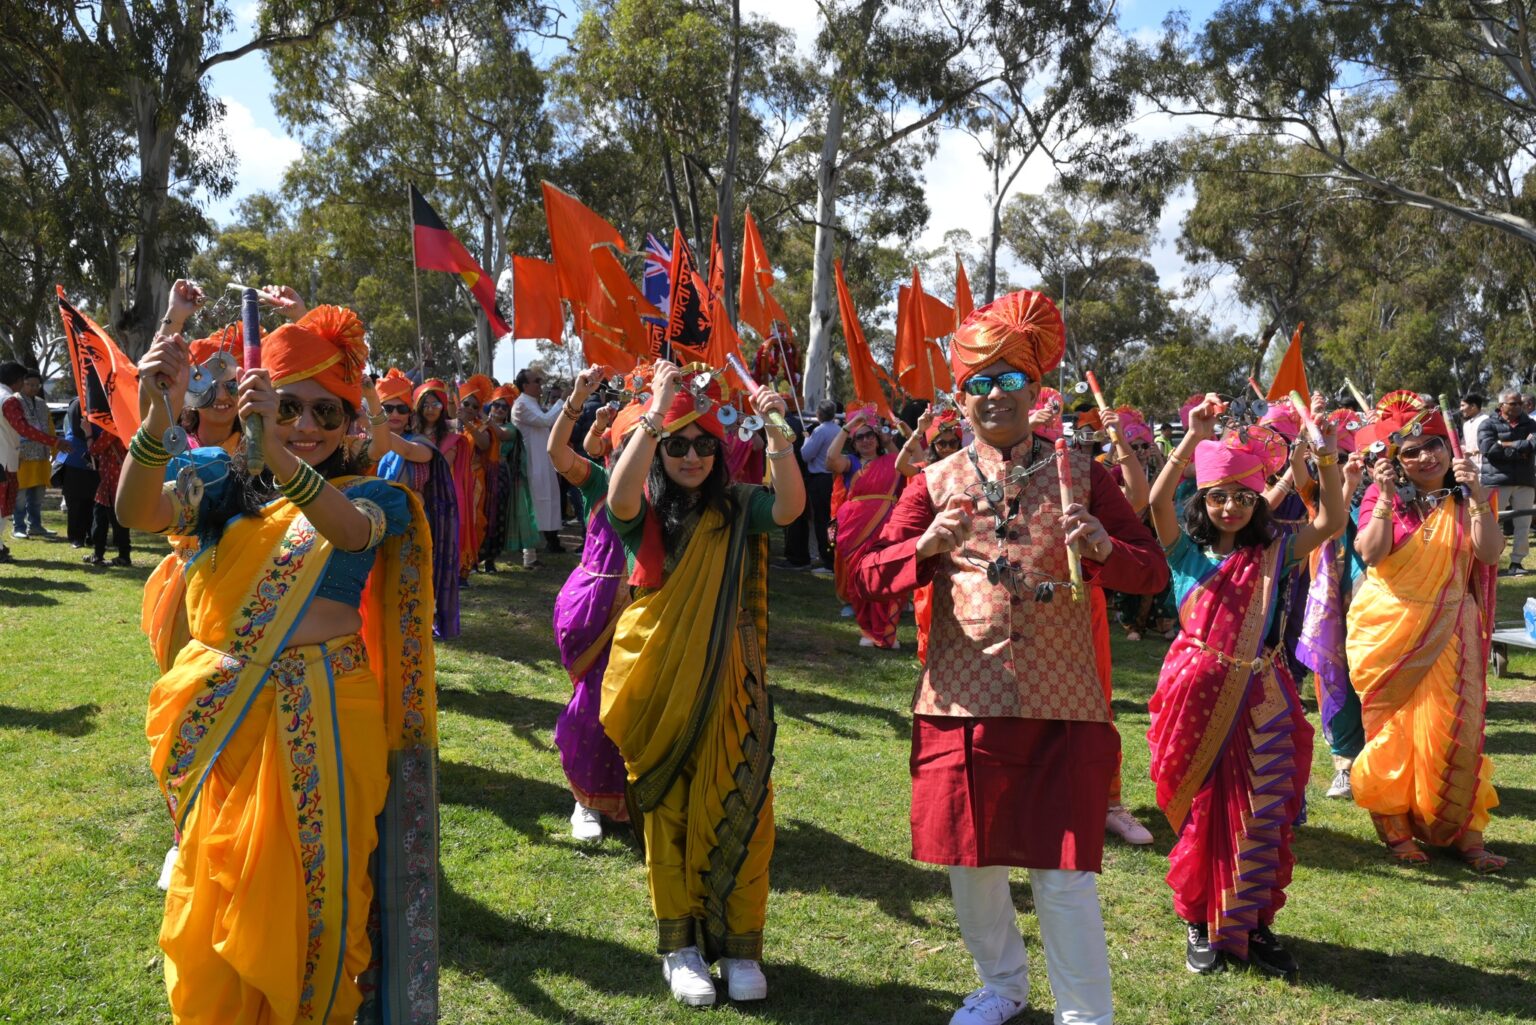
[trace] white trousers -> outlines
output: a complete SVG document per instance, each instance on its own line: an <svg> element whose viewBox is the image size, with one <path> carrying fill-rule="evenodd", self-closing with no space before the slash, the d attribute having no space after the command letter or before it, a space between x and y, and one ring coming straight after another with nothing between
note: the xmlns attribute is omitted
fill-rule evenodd
<svg viewBox="0 0 1536 1025"><path fill-rule="evenodd" d="M1030 881L1045 952L1048 977L1056 1005L1056 1025L1113 1025L1113 1004L1105 934L1094 873L1080 871L1029 869ZM1028 965L1024 942L1017 923L1006 866L978 867L949 867L952 894L962 936L983 984L1009 999L1022 1004L1028 1000Z"/></svg>

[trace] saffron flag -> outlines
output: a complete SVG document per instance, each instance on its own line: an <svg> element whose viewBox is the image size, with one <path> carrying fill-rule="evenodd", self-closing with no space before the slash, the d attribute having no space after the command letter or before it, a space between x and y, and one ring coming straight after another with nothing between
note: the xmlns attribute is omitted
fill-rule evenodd
<svg viewBox="0 0 1536 1025"><path fill-rule="evenodd" d="M660 319L660 312L644 298L611 248L603 247L592 250L594 270L598 279L603 300L600 309L588 310L593 320L602 319L611 331L611 341L634 355L643 357L649 355L648 333L641 318Z"/></svg>
<svg viewBox="0 0 1536 1025"><path fill-rule="evenodd" d="M734 354L745 366L746 362L740 337L732 325L726 313L723 295L718 294L713 297L712 308L712 328L702 361L716 369L725 368L726 382L737 391L746 391L746 384L731 366L727 356Z"/></svg>
<svg viewBox="0 0 1536 1025"><path fill-rule="evenodd" d="M749 208L744 220L743 253L739 287L738 318L752 328L765 340L774 335L774 323L784 324L784 333L790 337L788 318L771 290L774 280L772 270L761 235Z"/></svg>
<svg viewBox="0 0 1536 1025"><path fill-rule="evenodd" d="M1292 390L1296 391L1304 401L1310 402L1310 395L1303 360L1301 337L1304 323L1298 323L1287 350L1282 359L1266 397L1270 401L1287 398Z"/></svg>
<svg viewBox="0 0 1536 1025"><path fill-rule="evenodd" d="M954 312L954 323L955 329L968 318L974 309L974 303L967 276L960 255L956 253L956 274Z"/></svg>
<svg viewBox="0 0 1536 1025"><path fill-rule="evenodd" d="M666 344L674 349L680 349L690 358L701 359L709 338L711 307L705 284L698 273L693 256L679 229L675 229L670 272L672 290L665 339Z"/></svg>
<svg viewBox="0 0 1536 1025"><path fill-rule="evenodd" d="M56 286L60 314L83 414L94 424L115 434L126 446L139 427L138 396L139 383L137 367L99 326L67 301L62 286Z"/></svg>
<svg viewBox="0 0 1536 1025"><path fill-rule="evenodd" d="M548 339L556 343L562 342L564 323L554 266L548 262L528 257L514 256L512 260L513 268L513 336L517 339Z"/></svg>
<svg viewBox="0 0 1536 1025"><path fill-rule="evenodd" d="M478 302L489 322L493 337L499 339L513 331L497 305L495 283L448 228L418 190L411 184L410 193L412 210L415 263L419 268L459 274L468 290Z"/></svg>
<svg viewBox="0 0 1536 1025"><path fill-rule="evenodd" d="M889 420L893 418L886 394L881 388L876 373L877 368L861 326L844 278L842 264L839 259L834 264L839 309L855 393L861 403L873 403L880 415Z"/></svg>
<svg viewBox="0 0 1536 1025"><path fill-rule="evenodd" d="M624 349L607 341L591 322L585 309L580 309L576 315L576 328L582 342L583 356L589 366L603 366L619 373L626 373L634 369L637 363L636 358Z"/></svg>
<svg viewBox="0 0 1536 1025"><path fill-rule="evenodd" d="M914 266L911 286L899 289L894 365L897 379L903 391L911 397L931 401L935 398L933 377L927 342L928 332L925 322L926 306L918 270Z"/></svg>
<svg viewBox="0 0 1536 1025"><path fill-rule="evenodd" d="M713 219L709 267L708 288L711 305L714 297L723 295L725 290L725 262L720 238L718 214Z"/></svg>
<svg viewBox="0 0 1536 1025"><path fill-rule="evenodd" d="M595 247L611 246L620 252L629 251L614 227L578 200L546 181L541 184L559 294L577 307L599 309L601 302L601 288L593 268L592 251Z"/></svg>

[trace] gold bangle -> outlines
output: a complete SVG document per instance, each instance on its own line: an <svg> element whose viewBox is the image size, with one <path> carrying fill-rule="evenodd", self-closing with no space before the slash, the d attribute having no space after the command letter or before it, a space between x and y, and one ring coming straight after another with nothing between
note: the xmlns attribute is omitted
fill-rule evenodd
<svg viewBox="0 0 1536 1025"><path fill-rule="evenodd" d="M1373 508L1372 515L1372 519L1384 520L1388 520L1392 518L1392 511L1390 506L1378 505Z"/></svg>
<svg viewBox="0 0 1536 1025"><path fill-rule="evenodd" d="M1188 465L1191 460L1187 457L1182 457L1175 454L1170 454L1167 458L1167 462L1177 465Z"/></svg>
<svg viewBox="0 0 1536 1025"><path fill-rule="evenodd" d="M1480 516L1491 512L1491 507L1488 503L1469 502L1469 510L1472 516Z"/></svg>
<svg viewBox="0 0 1536 1025"><path fill-rule="evenodd" d="M564 402L562 405L562 413L569 419L573 421L579 421L580 417L580 412L572 413L568 402Z"/></svg>
<svg viewBox="0 0 1536 1025"><path fill-rule="evenodd" d="M1316 457L1316 463L1319 468L1325 467L1336 466L1339 464L1339 455L1335 452L1330 453L1319 453Z"/></svg>

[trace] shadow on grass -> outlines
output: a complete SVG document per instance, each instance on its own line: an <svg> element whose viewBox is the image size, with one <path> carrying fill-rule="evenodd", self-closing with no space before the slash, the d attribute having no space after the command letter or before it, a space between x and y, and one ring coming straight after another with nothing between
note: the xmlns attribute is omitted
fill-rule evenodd
<svg viewBox="0 0 1536 1025"><path fill-rule="evenodd" d="M1527 727L1518 729L1491 729L1486 733L1485 752L1490 755L1529 755L1536 754L1536 732Z"/></svg>
<svg viewBox="0 0 1536 1025"><path fill-rule="evenodd" d="M612 1025L612 1018L596 1018L563 1006L548 992L540 977L544 973L576 979L597 994L654 1000L660 1006L670 1006L671 999L660 971L660 959L607 939L538 926L502 916L474 898L459 892L445 878L440 885L443 961L462 971L491 981L538 1021L588 1025ZM928 1012L933 1021L945 1020L957 1003L956 993L899 983L862 985L822 974L797 964L775 964L770 946L765 966L771 993L765 1002L735 1006L746 1017L760 1017L788 1025L829 1025L833 1023L911 1020L915 1010ZM1014 1022L1035 1025L1051 1021L1050 1015L1028 1013ZM722 986L720 1003L726 1002Z"/></svg>
<svg viewBox="0 0 1536 1025"><path fill-rule="evenodd" d="M564 703L505 691L475 691L444 687L438 691L439 708L474 717L501 722L511 727L515 735L536 749L545 752L555 752L554 746L544 738L544 734L553 730L557 717L565 707Z"/></svg>
<svg viewBox="0 0 1536 1025"><path fill-rule="evenodd" d="M1503 840L1497 830L1499 809L1495 809L1487 840L1489 851L1509 858L1509 865L1501 872L1484 875L1473 873L1453 850L1438 848L1424 848L1430 859L1427 863L1408 865L1395 862L1381 843L1311 823L1298 830L1293 848L1299 865L1306 869L1339 871L1352 874L1363 873L1422 885L1460 889L1466 885L1484 886L1494 889L1523 890L1536 867L1536 845Z"/></svg>
<svg viewBox="0 0 1536 1025"><path fill-rule="evenodd" d="M482 808L495 814L508 826L536 843L549 842L551 834L538 823L542 816L549 815L562 819L570 814L573 799L568 789L546 781L454 761L442 761L439 768L439 785L442 801L448 804Z"/></svg>
<svg viewBox="0 0 1536 1025"><path fill-rule="evenodd" d="M1286 937L1303 967L1303 977L1310 989L1324 986L1365 1001L1387 1000L1462 1008L1469 1014L1468 1020L1476 1020L1475 1010L1521 1018L1529 1017L1533 1009L1529 979L1521 975L1492 972L1417 952L1386 952L1307 940L1300 937Z"/></svg>
<svg viewBox="0 0 1536 1025"><path fill-rule="evenodd" d="M1486 706L1485 719L1490 724L1517 723L1536 723L1536 701L1489 700Z"/></svg>
<svg viewBox="0 0 1536 1025"><path fill-rule="evenodd" d="M66 737L82 737L95 730L95 717L101 709L94 702L68 708L50 711L35 710L0 704L0 729L9 728L42 730Z"/></svg>
<svg viewBox="0 0 1536 1025"><path fill-rule="evenodd" d="M914 911L914 904L948 892L947 878L943 870L871 852L819 826L800 820L782 819L778 823L770 879L774 890L814 893L824 889L843 896L869 901L877 905L887 916L915 925L932 927L937 924Z"/></svg>
<svg viewBox="0 0 1536 1025"><path fill-rule="evenodd" d="M1536 790L1519 787L1502 785L1495 779L1495 787L1500 804L1492 812L1495 822L1501 817L1506 818L1536 819Z"/></svg>
<svg viewBox="0 0 1536 1025"><path fill-rule="evenodd" d="M54 597L41 591L32 589L18 591L0 587L0 607L12 608L31 607L44 607L61 605L60 599Z"/></svg>
<svg viewBox="0 0 1536 1025"><path fill-rule="evenodd" d="M857 730L825 721L821 717L833 715L872 719L883 722L893 736L906 736L911 731L911 719L907 714L876 706L852 701L811 691L804 691L776 685L772 690L775 711L845 739L865 739L864 734Z"/></svg>

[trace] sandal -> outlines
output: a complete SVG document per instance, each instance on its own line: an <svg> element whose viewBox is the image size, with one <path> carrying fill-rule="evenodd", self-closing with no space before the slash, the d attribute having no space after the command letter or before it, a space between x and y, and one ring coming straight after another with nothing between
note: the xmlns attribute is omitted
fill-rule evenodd
<svg viewBox="0 0 1536 1025"><path fill-rule="evenodd" d="M1473 871L1479 874L1488 874L1500 871L1506 867L1508 861L1506 857L1493 854L1484 847L1479 846L1463 849L1458 849L1458 855Z"/></svg>
<svg viewBox="0 0 1536 1025"><path fill-rule="evenodd" d="M1394 841L1387 841L1387 848L1395 860L1401 864L1412 865L1423 864L1429 861L1428 854L1418 847L1413 838L1405 838Z"/></svg>

